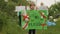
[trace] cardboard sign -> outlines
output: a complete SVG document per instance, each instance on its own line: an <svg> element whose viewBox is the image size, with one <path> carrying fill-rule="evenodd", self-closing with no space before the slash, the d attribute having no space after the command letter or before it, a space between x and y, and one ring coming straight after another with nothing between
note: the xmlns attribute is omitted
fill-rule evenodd
<svg viewBox="0 0 60 34"><path fill-rule="evenodd" d="M47 29L47 27L46 23L48 14L46 13L48 13L47 10L28 10L26 11L28 16L29 16L29 22L28 23L22 19L24 19L23 15L21 18L22 28L23 29Z"/></svg>
<svg viewBox="0 0 60 34"><path fill-rule="evenodd" d="M48 7L46 6L41 6L40 5L39 10L48 10Z"/></svg>
<svg viewBox="0 0 60 34"><path fill-rule="evenodd" d="M16 6L15 9L15 11L19 11L17 12L24 10L25 10L25 6Z"/></svg>

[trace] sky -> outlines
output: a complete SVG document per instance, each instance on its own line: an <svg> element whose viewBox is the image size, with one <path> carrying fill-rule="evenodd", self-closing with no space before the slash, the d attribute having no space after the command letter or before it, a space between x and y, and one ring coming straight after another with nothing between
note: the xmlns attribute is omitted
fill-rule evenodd
<svg viewBox="0 0 60 34"><path fill-rule="evenodd" d="M49 7L53 4L55 3L55 0L38 0L36 1L37 0L33 0L31 1L35 1L35 2L37 6L40 6L40 3L43 2L44 4L45 5ZM56 0L57 3L58 2L60 2L60 0Z"/></svg>

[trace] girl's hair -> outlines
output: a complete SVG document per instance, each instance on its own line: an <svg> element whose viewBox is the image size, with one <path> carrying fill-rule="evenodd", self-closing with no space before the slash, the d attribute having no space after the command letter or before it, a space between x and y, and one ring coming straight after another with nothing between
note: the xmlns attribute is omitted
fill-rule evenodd
<svg viewBox="0 0 60 34"><path fill-rule="evenodd" d="M30 6L35 6L35 4L33 3L31 3Z"/></svg>

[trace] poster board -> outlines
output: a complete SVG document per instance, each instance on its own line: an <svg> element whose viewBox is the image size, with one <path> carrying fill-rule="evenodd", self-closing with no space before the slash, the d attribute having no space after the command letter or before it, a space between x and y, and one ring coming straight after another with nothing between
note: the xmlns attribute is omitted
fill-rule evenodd
<svg viewBox="0 0 60 34"><path fill-rule="evenodd" d="M20 11L25 10L25 6L16 6L15 8L15 12L17 12L17 16L19 16L19 12L22 12Z"/></svg>
<svg viewBox="0 0 60 34"><path fill-rule="evenodd" d="M30 18L28 23L27 23L23 20L23 16L21 16L21 21L22 27L21 25L22 29L29 29L27 30L32 29L47 29L47 25L46 24L47 20L48 12L47 10L31 10L33 11L28 10L26 11L29 17Z"/></svg>
<svg viewBox="0 0 60 34"><path fill-rule="evenodd" d="M25 10L25 6L16 6L15 9L15 11L19 12L20 11Z"/></svg>

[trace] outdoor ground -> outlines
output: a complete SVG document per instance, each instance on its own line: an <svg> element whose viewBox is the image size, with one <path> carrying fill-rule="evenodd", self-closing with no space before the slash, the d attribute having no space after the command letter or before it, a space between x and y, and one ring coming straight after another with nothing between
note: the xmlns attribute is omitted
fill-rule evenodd
<svg viewBox="0 0 60 34"><path fill-rule="evenodd" d="M7 26L3 26L2 32L0 32L0 34L28 34L28 30L24 30L20 29L20 26L16 24L18 23L13 22L7 23L9 25ZM49 28L46 30L36 30L36 34L60 34L60 19L56 22L56 26L47 27Z"/></svg>
<svg viewBox="0 0 60 34"><path fill-rule="evenodd" d="M60 20L56 22L56 26L47 27L49 28L46 30L36 30L36 34L60 34ZM21 34L25 34L29 31L21 31Z"/></svg>

